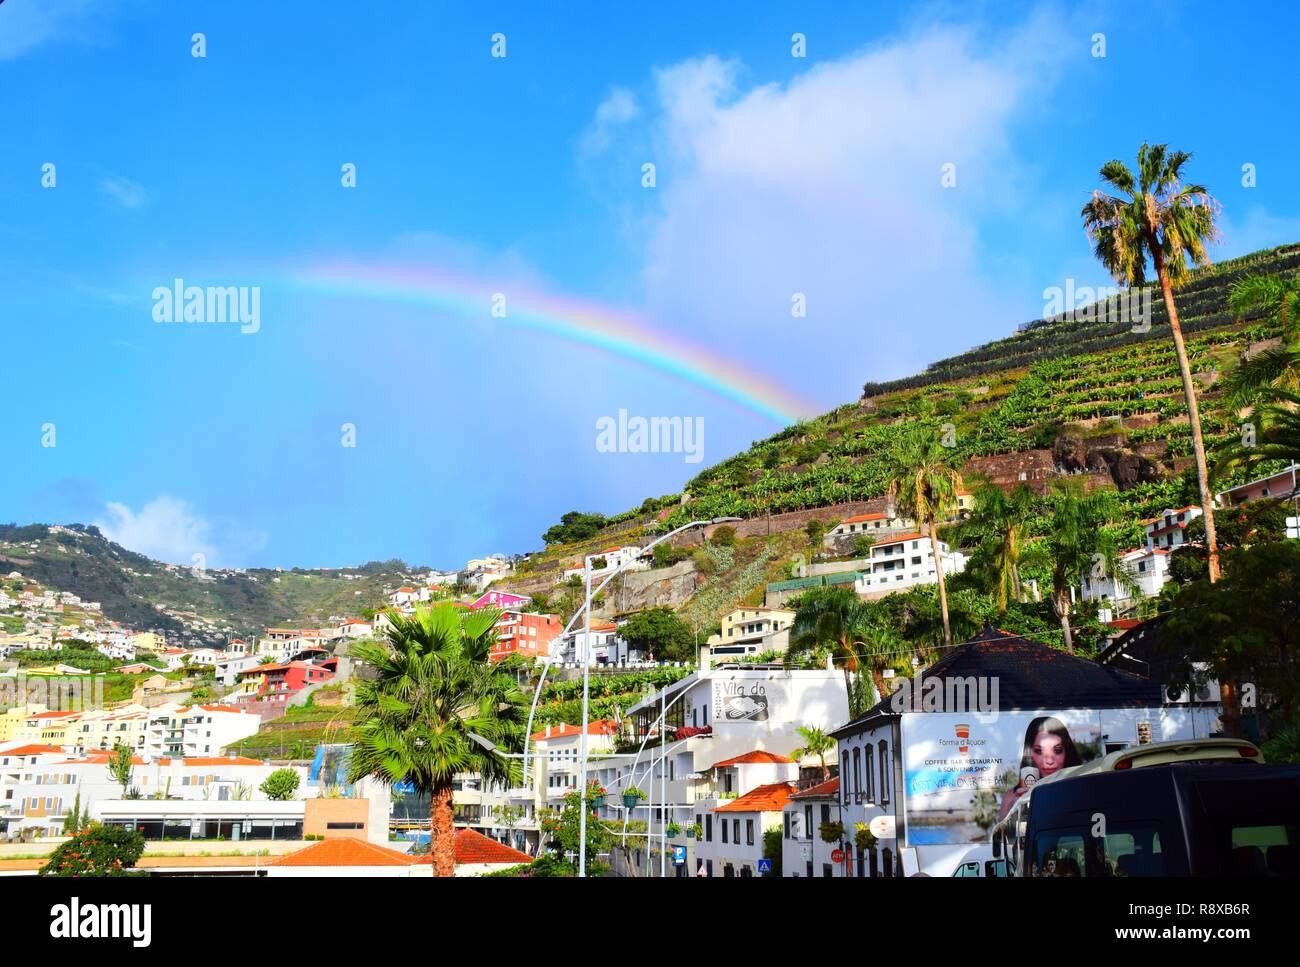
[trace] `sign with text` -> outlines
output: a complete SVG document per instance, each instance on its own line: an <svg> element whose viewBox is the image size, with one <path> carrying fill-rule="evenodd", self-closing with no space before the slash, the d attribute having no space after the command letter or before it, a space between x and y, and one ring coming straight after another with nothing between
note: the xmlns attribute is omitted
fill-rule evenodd
<svg viewBox="0 0 1300 967"><path fill-rule="evenodd" d="M755 723L768 721L773 708L779 706L784 698L784 688L771 680L765 679L731 679L727 680L715 680L713 687L713 718L715 723Z"/></svg>

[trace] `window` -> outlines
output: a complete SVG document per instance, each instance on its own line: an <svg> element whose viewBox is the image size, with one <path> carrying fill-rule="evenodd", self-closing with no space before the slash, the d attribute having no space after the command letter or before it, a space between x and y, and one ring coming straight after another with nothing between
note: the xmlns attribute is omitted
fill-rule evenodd
<svg viewBox="0 0 1300 967"><path fill-rule="evenodd" d="M812 840L812 828L813 824L812 805L805 806L805 819L804 838L808 840ZM811 876L811 872L808 874Z"/></svg>
<svg viewBox="0 0 1300 967"><path fill-rule="evenodd" d="M751 819L746 819L746 845L754 845L754 821Z"/></svg>
<svg viewBox="0 0 1300 967"><path fill-rule="evenodd" d="M856 801L862 802L862 793L860 767L861 763L861 749L855 748L853 751L852 761L853 759L852 778L853 786L857 791L857 797ZM846 795L846 802L848 801Z"/></svg>
<svg viewBox="0 0 1300 967"><path fill-rule="evenodd" d="M787 840L791 838L791 814L787 812L788 813L783 813L783 824L784 828L783 833L784 834L783 838Z"/></svg>
<svg viewBox="0 0 1300 967"><path fill-rule="evenodd" d="M865 786L860 793L860 800L868 802L874 802L874 794L873 752L869 743L865 748L863 753Z"/></svg>
<svg viewBox="0 0 1300 967"><path fill-rule="evenodd" d="M811 860L806 862L806 874L807 878L813 878L814 872L814 868Z"/></svg>
<svg viewBox="0 0 1300 967"><path fill-rule="evenodd" d="M830 823L831 819L830 814L830 806L827 804L822 804L820 812L821 814L821 823L824 825Z"/></svg>
<svg viewBox="0 0 1300 967"><path fill-rule="evenodd" d="M706 841L712 842L713 836L713 821L711 815L706 815L704 827Z"/></svg>
<svg viewBox="0 0 1300 967"><path fill-rule="evenodd" d="M824 878L829 878L833 877L833 868L831 864L823 864L823 874L822 874Z"/></svg>
<svg viewBox="0 0 1300 967"><path fill-rule="evenodd" d="M881 805L888 805L890 800L890 788L889 759L887 743L882 739L878 744L880 766L881 792L880 801Z"/></svg>
<svg viewBox="0 0 1300 967"><path fill-rule="evenodd" d="M728 826L726 820L724 819L720 822L721 830L721 843L728 843Z"/></svg>
<svg viewBox="0 0 1300 967"><path fill-rule="evenodd" d="M733 841L736 845L740 845L740 820L736 818L733 822Z"/></svg>

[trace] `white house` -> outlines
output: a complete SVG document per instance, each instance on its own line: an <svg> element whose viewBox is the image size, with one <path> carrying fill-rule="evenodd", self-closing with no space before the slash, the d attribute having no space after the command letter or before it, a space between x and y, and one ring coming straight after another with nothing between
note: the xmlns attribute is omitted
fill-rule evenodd
<svg viewBox="0 0 1300 967"><path fill-rule="evenodd" d="M867 535L873 538L887 536L892 532L898 530L916 530L916 523L908 518L897 516L891 513L876 512L851 516L839 522L825 534L824 542L828 547L834 544L840 539Z"/></svg>
<svg viewBox="0 0 1300 967"><path fill-rule="evenodd" d="M1203 514L1202 508L1195 506L1189 506L1177 509L1166 509L1159 515L1143 522L1146 535L1145 539L1147 548L1158 548L1173 549L1186 543L1186 527L1190 522Z"/></svg>
<svg viewBox="0 0 1300 967"><path fill-rule="evenodd" d="M879 539L870 549L867 568L854 586L859 593L876 593L903 590L919 585L936 584L937 578L932 542L929 537L917 532ZM945 576L963 572L966 562L965 557L960 551L951 551L948 545L942 541L938 543Z"/></svg>
<svg viewBox="0 0 1300 967"><path fill-rule="evenodd" d="M772 651L784 652L788 648L789 630L795 618L795 612L787 609L754 606L736 608L722 618L719 633L710 637L706 643L711 663Z"/></svg>
<svg viewBox="0 0 1300 967"><path fill-rule="evenodd" d="M837 862L833 854L840 844L827 842L821 837L821 830L824 825L841 820L839 777L833 778L792 795L784 808L782 818L782 876L786 878L841 877L847 875L844 856Z"/></svg>

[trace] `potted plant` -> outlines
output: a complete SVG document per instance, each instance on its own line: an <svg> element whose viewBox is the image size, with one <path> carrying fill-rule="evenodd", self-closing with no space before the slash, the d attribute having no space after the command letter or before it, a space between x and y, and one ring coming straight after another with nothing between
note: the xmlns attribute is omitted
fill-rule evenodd
<svg viewBox="0 0 1300 967"><path fill-rule="evenodd" d="M687 828L686 835L688 839L702 839L703 833L701 825L699 823L695 823Z"/></svg>
<svg viewBox="0 0 1300 967"><path fill-rule="evenodd" d="M861 823L855 824L854 845L861 851L867 851L875 848L877 842L877 838L870 830L867 824Z"/></svg>
<svg viewBox="0 0 1300 967"><path fill-rule="evenodd" d="M838 822L827 822L820 825L819 830L821 839L827 843L836 843L842 841L844 836L844 828L842 823Z"/></svg>
<svg viewBox="0 0 1300 967"><path fill-rule="evenodd" d="M592 810L604 807L607 796L607 790L597 782L593 780L587 787L587 799L591 802Z"/></svg>
<svg viewBox="0 0 1300 967"><path fill-rule="evenodd" d="M640 801L647 798L647 794L635 786L625 786L622 792L622 798L625 808L630 809L634 808Z"/></svg>
<svg viewBox="0 0 1300 967"><path fill-rule="evenodd" d="M681 826L675 822L670 822L666 829L667 836L671 838L675 838L681 834L682 830Z"/></svg>

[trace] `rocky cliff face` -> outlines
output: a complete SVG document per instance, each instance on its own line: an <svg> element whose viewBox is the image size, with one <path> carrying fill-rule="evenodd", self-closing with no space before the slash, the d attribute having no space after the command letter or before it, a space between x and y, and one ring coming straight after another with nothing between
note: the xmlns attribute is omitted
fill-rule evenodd
<svg viewBox="0 0 1300 967"><path fill-rule="evenodd" d="M1055 441L1052 452L1054 462L1059 472L1068 474L1106 472L1120 492L1141 484L1163 480L1169 475L1167 469L1147 456L1128 447L1126 434L1112 433L1088 437L1076 430L1063 430Z"/></svg>

